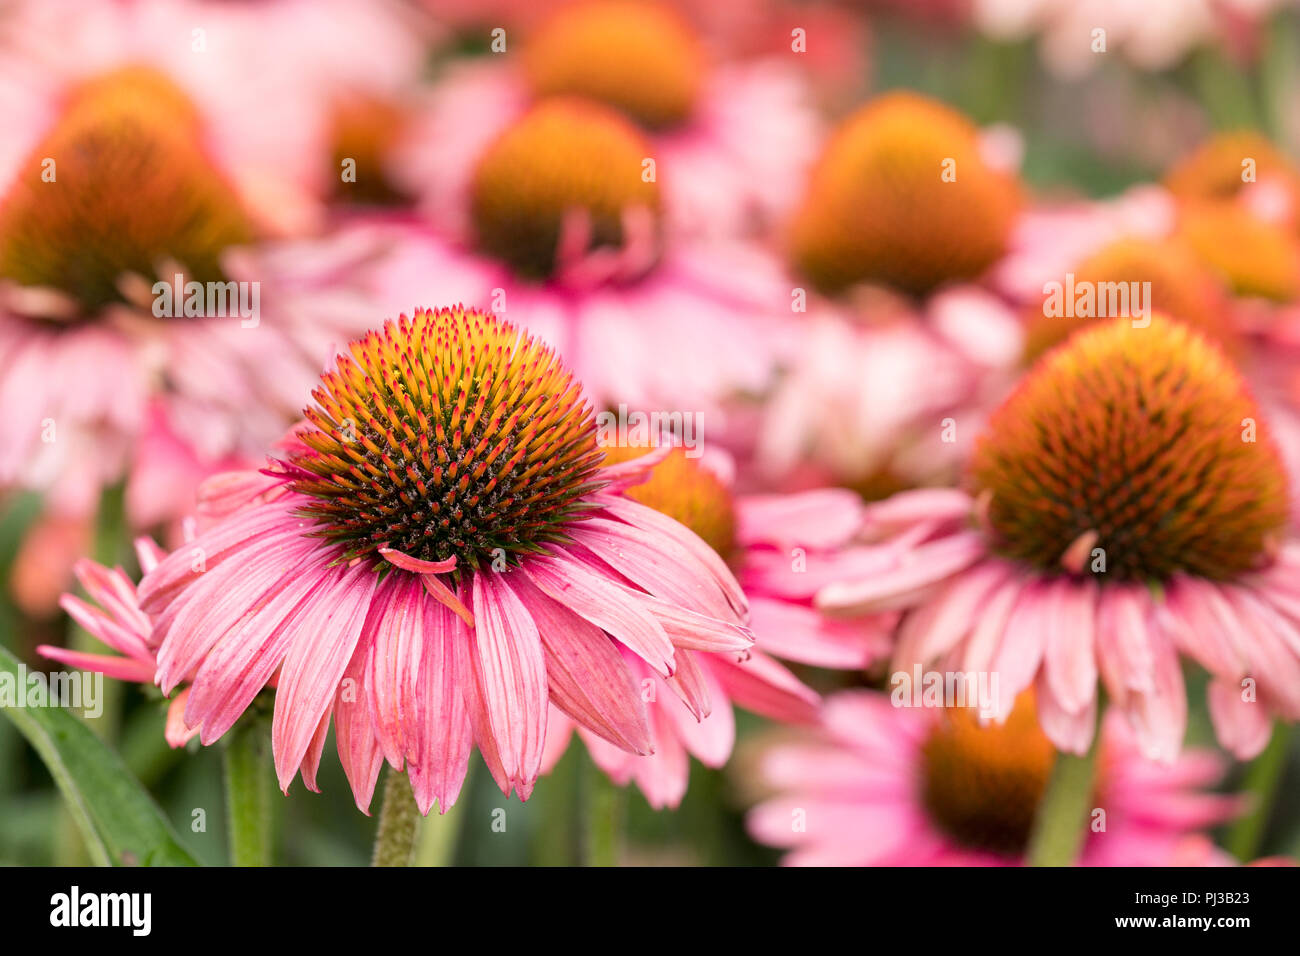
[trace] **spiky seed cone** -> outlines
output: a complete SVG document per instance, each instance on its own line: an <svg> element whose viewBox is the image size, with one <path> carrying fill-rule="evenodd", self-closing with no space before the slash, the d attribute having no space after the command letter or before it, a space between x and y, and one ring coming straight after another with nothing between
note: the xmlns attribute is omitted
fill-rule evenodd
<svg viewBox="0 0 1300 956"><path fill-rule="evenodd" d="M629 121L609 108L577 99L561 98L539 103L503 133L480 157L471 185L471 214L478 245L484 252L500 258L525 276L542 277L553 273L564 217L573 210L584 210L591 222L590 248L624 244L623 213L639 206L657 217L662 204L657 181L643 181L642 162L653 154L649 144Z"/></svg>
<svg viewBox="0 0 1300 956"><path fill-rule="evenodd" d="M135 68L106 75L73 92L58 122L30 154L0 204L0 275L24 285L54 288L69 293L89 312L122 299L117 282L127 272L151 278L163 261L175 261L187 270L187 278L202 282L222 280L220 257L225 248L252 240L254 233L234 191L203 149L196 112L182 92L163 76ZM54 182L42 181L46 158L54 160Z"/></svg>
<svg viewBox="0 0 1300 956"><path fill-rule="evenodd" d="M459 569L516 564L523 555L540 552L547 543L565 540L565 528L584 513L584 497L601 486L595 475L603 456L597 447L595 421L578 384L551 349L495 316L459 306L401 317L353 344L312 394L317 404L304 412L313 427L299 436L313 452L292 457L293 489L316 500L303 513L319 525L316 533L342 546L341 560L373 555L383 546L422 560L442 561L455 556Z"/></svg>
<svg viewBox="0 0 1300 956"><path fill-rule="evenodd" d="M596 100L620 110L650 129L672 127L688 119L697 103L706 74L706 59L702 47L687 22L667 5L643 0L599 0L562 7L545 20L524 48L524 73L537 96L574 95Z"/></svg>
<svg viewBox="0 0 1300 956"><path fill-rule="evenodd" d="M1038 725L1033 692L1022 693L1004 724L981 724L974 708L948 708L922 746L922 774L921 799L932 820L955 841L966 847L1009 856L1020 855L1027 848L1038 806L1046 789L1055 758L1055 749Z"/></svg>
<svg viewBox="0 0 1300 956"><path fill-rule="evenodd" d="M989 166L980 154L977 130L965 117L936 101L911 93L890 93L877 98L846 120L834 134L812 172L807 191L793 222L790 244L794 266L823 290L834 293L858 282L884 283L913 294L923 294L948 281L972 279L982 273L1003 253L1020 205L1019 187L1014 178ZM954 181L944 181L945 172L956 175Z"/></svg>
<svg viewBox="0 0 1300 956"><path fill-rule="evenodd" d="M675 449L656 467L647 481L627 489L625 495L673 518L694 532L725 560L734 560L737 552L737 519L733 497L730 490L718 476L703 466L698 458L690 458L681 447ZM603 447L607 464L615 464L641 457L650 450L643 448Z"/></svg>
<svg viewBox="0 0 1300 956"><path fill-rule="evenodd" d="M1177 321L1155 316L1149 328L1133 329L1128 318L1086 328L1040 360L990 421L976 447L970 468L975 493L988 497L987 522L994 546L1006 555L1050 571L1094 573L1093 547L1104 549L1105 571L1098 578L1164 581L1177 571L1223 580L1259 566L1287 518L1287 480L1279 455L1240 374L1215 346Z"/></svg>
<svg viewBox="0 0 1300 956"><path fill-rule="evenodd" d="M1082 283L1091 283L1094 288L1102 288L1104 283L1150 283L1150 301L1146 304L1152 311L1182 321L1233 351L1239 344L1229 319L1230 311L1224 288L1189 247L1179 241L1128 237L1114 241L1098 250L1072 269L1076 289ZM1029 317L1025 353L1026 361L1032 361L1062 342L1077 330L1107 318L1047 315L1043 308L1035 308Z"/></svg>

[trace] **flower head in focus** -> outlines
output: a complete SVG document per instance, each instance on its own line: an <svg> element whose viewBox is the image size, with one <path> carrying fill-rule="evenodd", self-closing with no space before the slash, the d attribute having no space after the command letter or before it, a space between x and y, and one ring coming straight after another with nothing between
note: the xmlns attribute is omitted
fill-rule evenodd
<svg viewBox="0 0 1300 956"><path fill-rule="evenodd" d="M381 761L408 772L422 813L456 800L474 740L502 791L528 798L539 772L550 704L623 751L649 753L653 741L626 652L660 678L687 680L692 652L741 653L751 644L745 597L725 564L683 528L623 494L654 462L603 467L593 418L579 386L552 350L497 317L459 307L401 317L353 344L324 377L285 457L260 474L234 475L215 485L206 509L216 518L192 543L161 561L140 583L139 607L154 620L151 640L163 693L191 684L184 720L207 744L224 734L274 676L273 748L282 789L301 768L309 785L332 718L341 760L360 808L369 805Z"/></svg>

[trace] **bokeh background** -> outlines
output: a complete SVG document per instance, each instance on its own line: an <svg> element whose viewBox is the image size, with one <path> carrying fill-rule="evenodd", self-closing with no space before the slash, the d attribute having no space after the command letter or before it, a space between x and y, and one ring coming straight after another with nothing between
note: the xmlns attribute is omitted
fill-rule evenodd
<svg viewBox="0 0 1300 956"><path fill-rule="evenodd" d="M1109 197L1155 179L1215 129L1260 129L1293 157L1300 154L1300 8L1283 0L892 0L811 0L722 0L706 3L679 3L706 40L738 59L781 58L802 71L820 114L829 125L882 91L899 88L921 91L954 106L984 127L1004 128L1010 148L1020 152L1022 174L1040 202ZM763 719L738 712L738 752L721 771L692 764L690 788L679 810L654 811L634 789L626 795L627 862L678 864L771 864L780 856L747 837L741 819L755 796L746 769L756 741L774 731ZM163 740L164 704L156 691L120 686L112 691L110 716L95 725L164 808L195 857L210 865L226 862L220 747L170 749ZM565 863L580 859L579 817L601 796L590 789L590 762L583 748L573 747L525 805L512 799L506 834L492 830L492 811L504 803L475 754L464 796L452 813L465 817L455 846L426 848L462 864ZM35 865L85 861L80 841L44 766L9 723L0 720L0 864ZM422 64L410 80L414 94L435 90L447 73L475 58L491 57L491 30L504 25L511 37L524 36L552 7L548 0L446 3L393 4L406 44L420 47ZM332 754L322 764L320 795L295 785L288 797L274 797L279 860L290 865L353 865L368 862L374 822L356 812L344 776ZM0 642L35 667L37 644L76 642L75 625L62 613L34 613L14 600L15 556L43 508L37 491L0 491ZM345 5L245 1L237 5L265 18L263 49L249 58L248 70L261 70L275 51L317 31ZM1259 844L1261 853L1300 855L1300 786L1300 753L1293 746L1278 802ZM97 559L131 565L118 488L110 492L94 539ZM353 49L333 48L320 69L354 76L393 58L381 44L359 40ZM1190 745L1212 742L1199 677L1189 673ZM880 685L880 674L834 674L802 668L799 674L819 690ZM1077 42L1080 24L1108 24L1108 53L1094 56ZM16 69L5 21L8 5L0 5L0 69ZM794 26L808 29L808 53L792 57L789 40ZM206 832L184 826L196 807L206 809ZM1246 770L1237 766L1222 787L1235 789ZM277 94L273 77L264 93L269 110ZM401 207L400 196L375 197ZM437 826L426 837L437 844Z"/></svg>

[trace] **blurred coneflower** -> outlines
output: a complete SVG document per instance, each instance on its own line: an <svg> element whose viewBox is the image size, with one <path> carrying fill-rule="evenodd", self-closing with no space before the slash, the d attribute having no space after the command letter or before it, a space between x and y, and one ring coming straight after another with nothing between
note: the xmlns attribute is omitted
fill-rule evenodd
<svg viewBox="0 0 1300 956"><path fill-rule="evenodd" d="M1055 753L1034 715L1035 694L1022 693L1004 724L982 725L974 708L914 709L894 706L886 694L850 690L827 699L821 728L766 747L756 757L758 781L776 793L749 812L748 830L759 841L788 850L786 865L868 866L873 865L1017 865L1026 862L1037 816L1049 784ZM1089 827L1078 862L1086 866L1175 866L1189 837L1226 821L1244 808L1239 798L1209 792L1227 768L1213 750L1189 750L1166 766L1144 759L1123 719L1112 713L1101 731L1100 771L1085 806L1091 811L1078 827Z"/></svg>
<svg viewBox="0 0 1300 956"><path fill-rule="evenodd" d="M764 393L793 340L791 284L775 259L751 243L685 242L665 228L666 202L658 179L646 171L653 150L644 133L622 113L592 100L565 95L543 100L514 119L476 158L471 181L455 203L466 219L464 230L429 230L400 223L380 226L398 232L423 283L505 315L529 315L531 331L557 347L597 403L646 409L670 408L702 413L722 432L727 405L736 397Z"/></svg>
<svg viewBox="0 0 1300 956"><path fill-rule="evenodd" d="M806 191L794 219L790 239L792 259L797 269L826 292L838 292L858 283L884 284L912 294L925 295L943 284L979 278L1005 251L1020 208L1020 186L973 124L946 105L911 92L894 92L877 97L842 123L828 141L811 173Z"/></svg>
<svg viewBox="0 0 1300 956"><path fill-rule="evenodd" d="M409 189L423 196L422 206L435 221L445 222L472 180L477 155L503 130L534 103L553 96L577 97L614 109L647 133L645 157L654 159L663 184L665 224L676 235L735 239L768 226L791 206L818 139L821 126L807 86L796 67L775 57L735 62L714 56L688 18L671 4L647 0L584 0L556 5L533 23L517 46L512 32L504 53L448 71L430 107L412 131L406 162Z"/></svg>

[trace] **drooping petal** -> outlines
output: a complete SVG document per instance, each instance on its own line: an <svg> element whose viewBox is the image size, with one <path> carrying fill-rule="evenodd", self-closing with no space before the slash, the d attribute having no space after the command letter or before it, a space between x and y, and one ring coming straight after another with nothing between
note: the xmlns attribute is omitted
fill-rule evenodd
<svg viewBox="0 0 1300 956"><path fill-rule="evenodd" d="M507 776L512 779L522 798L526 799L539 772L548 708L548 688L544 655L536 623L510 585L507 573L481 572L473 577L473 597L476 625L472 633L476 671L493 735Z"/></svg>
<svg viewBox="0 0 1300 956"><path fill-rule="evenodd" d="M552 703L580 724L608 739L611 743L633 752L645 754L651 751L650 733L638 688L616 644L601 630L543 594L527 577L521 575L512 580L512 586L536 623L545 657L548 686Z"/></svg>
<svg viewBox="0 0 1300 956"><path fill-rule="evenodd" d="M321 593L316 607L302 616L294 640L290 643L277 683L272 729L272 744L280 787L285 792L312 744L322 720L327 718L339 683L356 646L369 609L377 578L370 568L359 564L350 569L328 596Z"/></svg>

